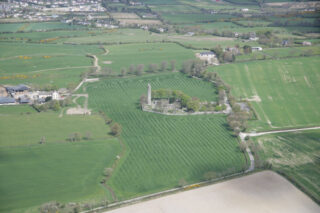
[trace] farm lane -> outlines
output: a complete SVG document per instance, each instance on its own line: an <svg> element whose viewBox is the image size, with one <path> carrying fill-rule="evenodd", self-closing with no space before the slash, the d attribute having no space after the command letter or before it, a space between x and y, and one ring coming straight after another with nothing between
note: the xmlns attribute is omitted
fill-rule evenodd
<svg viewBox="0 0 320 213"><path fill-rule="evenodd" d="M99 60L97 56L96 55L88 54L87 53L87 57L93 58L94 59L93 63L93 67L96 67L96 71L98 74L101 70L101 66L99 64Z"/></svg>
<svg viewBox="0 0 320 213"><path fill-rule="evenodd" d="M265 135L270 134L280 133L293 132L301 131L312 130L320 129L320 126L315 127L299 128L294 129L280 130L276 130L263 132L253 133L240 133L240 138L245 138L247 136L253 137Z"/></svg>
<svg viewBox="0 0 320 213"><path fill-rule="evenodd" d="M293 132L301 131L312 130L320 129L320 126L316 126L318 127L300 128L284 130L276 130L264 132L256 133L246 133L240 132L239 136L242 142L246 143L245 137L246 138L247 136L251 137L255 137L270 134L280 133ZM248 169L244 172L250 172L254 170L255 164L254 158L251 151L249 147L247 147L246 150L248 154L250 161L250 165Z"/></svg>
<svg viewBox="0 0 320 213"><path fill-rule="evenodd" d="M93 66L78 66L74 67L65 67L57 68L47 69L32 71L29 73L36 73L50 71L60 70L71 69L75 69L86 68L90 68Z"/></svg>

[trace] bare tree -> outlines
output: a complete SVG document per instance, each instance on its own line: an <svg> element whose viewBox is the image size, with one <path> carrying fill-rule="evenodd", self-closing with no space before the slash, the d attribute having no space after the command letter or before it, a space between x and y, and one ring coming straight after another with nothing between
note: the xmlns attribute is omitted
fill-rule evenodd
<svg viewBox="0 0 320 213"><path fill-rule="evenodd" d="M171 67L171 71L174 72L176 68L175 67L176 62L177 61L173 60L171 62L170 60Z"/></svg>
<svg viewBox="0 0 320 213"><path fill-rule="evenodd" d="M163 72L167 69L168 63L169 62L163 61L161 64L161 71Z"/></svg>
<svg viewBox="0 0 320 213"><path fill-rule="evenodd" d="M44 144L46 141L46 140L45 136L42 136L39 142L40 144Z"/></svg>
<svg viewBox="0 0 320 213"><path fill-rule="evenodd" d="M135 65L131 64L133 65L130 65L129 70L129 74L133 74L134 73L136 69Z"/></svg>
<svg viewBox="0 0 320 213"><path fill-rule="evenodd" d="M122 68L121 71L120 77L121 75L122 77L126 75L127 71L126 72L126 68Z"/></svg>

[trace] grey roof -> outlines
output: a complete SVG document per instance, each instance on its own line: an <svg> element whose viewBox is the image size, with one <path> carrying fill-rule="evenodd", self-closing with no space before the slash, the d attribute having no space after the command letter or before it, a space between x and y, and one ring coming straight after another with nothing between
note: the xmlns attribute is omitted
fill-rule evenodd
<svg viewBox="0 0 320 213"><path fill-rule="evenodd" d="M201 52L200 55L214 55L214 53L212 52Z"/></svg>
<svg viewBox="0 0 320 213"><path fill-rule="evenodd" d="M26 85L22 84L20 84L20 85L8 87L6 87L7 91L13 92L18 91L24 91L29 89Z"/></svg>
<svg viewBox="0 0 320 213"><path fill-rule="evenodd" d="M30 103L30 100L27 98L20 98L19 101L21 103Z"/></svg>
<svg viewBox="0 0 320 213"><path fill-rule="evenodd" d="M15 103L15 99L10 97L0 97L0 104L2 104Z"/></svg>

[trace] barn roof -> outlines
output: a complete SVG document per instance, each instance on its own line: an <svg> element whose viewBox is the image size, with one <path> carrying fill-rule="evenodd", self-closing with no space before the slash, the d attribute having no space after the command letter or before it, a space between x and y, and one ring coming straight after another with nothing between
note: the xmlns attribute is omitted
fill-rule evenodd
<svg viewBox="0 0 320 213"><path fill-rule="evenodd" d="M15 99L10 97L0 97L0 104L2 104L15 103Z"/></svg>

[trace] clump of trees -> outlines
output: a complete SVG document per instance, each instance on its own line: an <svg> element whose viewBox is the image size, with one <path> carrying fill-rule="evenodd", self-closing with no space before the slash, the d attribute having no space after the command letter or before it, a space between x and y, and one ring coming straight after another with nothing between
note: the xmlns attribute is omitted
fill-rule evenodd
<svg viewBox="0 0 320 213"><path fill-rule="evenodd" d="M238 136L240 132L245 130L247 127L247 122L249 118L249 114L248 113L243 111L238 111L240 112L234 112L228 115L227 120L229 126L233 131L235 136Z"/></svg>
<svg viewBox="0 0 320 213"><path fill-rule="evenodd" d="M72 101L70 97L67 98L63 100L51 100L51 98L47 98L45 103L43 104L34 104L32 105L36 110L40 112L45 111L51 110L55 111L59 111L62 107L64 107L68 106L72 104Z"/></svg>
<svg viewBox="0 0 320 213"><path fill-rule="evenodd" d="M181 91L177 90L161 89L157 90L153 90L152 93L152 97L156 99L169 99L171 103L176 101L180 101L182 107L186 107L188 111L199 111L200 107L200 101L199 99L195 97L191 97Z"/></svg>
<svg viewBox="0 0 320 213"><path fill-rule="evenodd" d="M222 46L217 46L215 47L210 49L210 51L214 52L216 55L216 56L220 63L229 62L234 62L236 58L234 53L230 51L222 51L224 50L220 47Z"/></svg>
<svg viewBox="0 0 320 213"><path fill-rule="evenodd" d="M204 76L205 72L205 68L206 68L204 63L202 62L204 61L191 59L183 62L181 72L188 75L189 76L193 76L198 77L200 78Z"/></svg>
<svg viewBox="0 0 320 213"><path fill-rule="evenodd" d="M122 130L122 126L119 124L118 123L114 123L111 127L111 134L115 136L119 136L121 134Z"/></svg>

